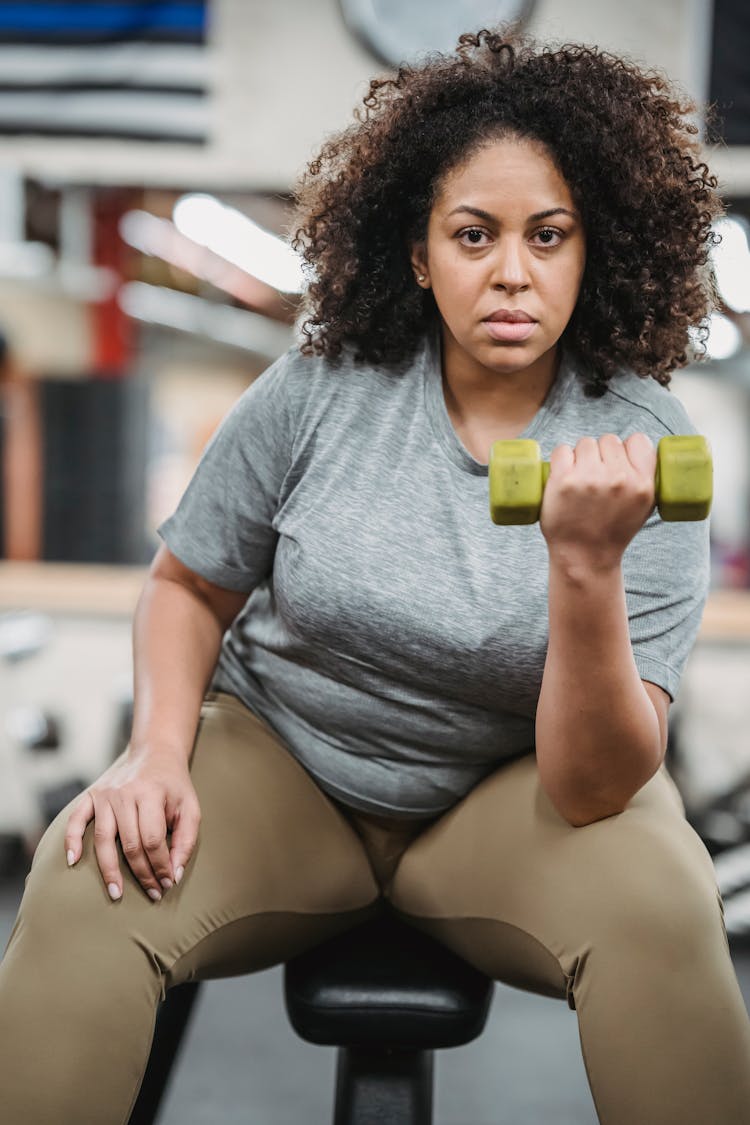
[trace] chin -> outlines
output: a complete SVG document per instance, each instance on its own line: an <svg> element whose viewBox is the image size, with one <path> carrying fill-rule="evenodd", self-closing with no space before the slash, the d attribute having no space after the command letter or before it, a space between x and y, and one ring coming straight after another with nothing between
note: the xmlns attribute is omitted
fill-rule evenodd
<svg viewBox="0 0 750 1125"><path fill-rule="evenodd" d="M537 350L525 350L523 344L497 343L489 352L485 351L483 355L476 358L485 366L504 371L517 371L528 367L537 362L541 357Z"/></svg>

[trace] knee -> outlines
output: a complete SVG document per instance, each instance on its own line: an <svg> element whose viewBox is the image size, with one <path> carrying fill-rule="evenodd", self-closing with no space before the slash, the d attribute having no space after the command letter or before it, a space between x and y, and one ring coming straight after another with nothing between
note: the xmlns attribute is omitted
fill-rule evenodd
<svg viewBox="0 0 750 1125"><path fill-rule="evenodd" d="M109 1019L114 996L121 1012L138 1009L139 1004L154 1005L162 991L162 962L146 922L152 904L148 899L140 912L127 902L113 902L108 895L91 845L74 867L68 868L62 848L64 841L53 832L42 840L35 854L3 963L7 971L4 984L14 978L26 996L28 1005L58 1005L68 1011L79 1027L87 1020Z"/></svg>
<svg viewBox="0 0 750 1125"><path fill-rule="evenodd" d="M64 836L68 811L58 816L46 830L35 852L27 878L19 913L28 936L33 939L54 940L57 946L68 934L73 939L82 932L90 931L93 926L106 927L108 923L108 905L113 907L100 873L93 848L93 833L89 830L84 838L83 854L75 866L68 867L64 851Z"/></svg>
<svg viewBox="0 0 750 1125"><path fill-rule="evenodd" d="M727 947L722 906L709 855L699 855L695 847L684 848L679 841L668 844L661 835L655 842L650 861L644 862L642 851L639 862L624 862L612 871L605 887L600 881L597 890L599 899L594 910L595 928L607 944L612 943L652 959L666 959L673 969L682 963L687 965L716 951L717 945ZM702 843L695 837L698 847L704 851Z"/></svg>

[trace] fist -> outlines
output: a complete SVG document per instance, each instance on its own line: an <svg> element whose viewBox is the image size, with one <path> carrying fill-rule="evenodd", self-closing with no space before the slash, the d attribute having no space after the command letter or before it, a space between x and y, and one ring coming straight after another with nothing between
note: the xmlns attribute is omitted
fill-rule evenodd
<svg viewBox="0 0 750 1125"><path fill-rule="evenodd" d="M540 526L551 552L561 550L583 562L598 566L619 564L624 550L653 510L655 502L656 449L650 439L643 433L635 433L624 442L614 434L606 434L598 439L588 437L580 440L573 449L568 445L557 446L550 457L550 474L544 493L540 519Z"/></svg>

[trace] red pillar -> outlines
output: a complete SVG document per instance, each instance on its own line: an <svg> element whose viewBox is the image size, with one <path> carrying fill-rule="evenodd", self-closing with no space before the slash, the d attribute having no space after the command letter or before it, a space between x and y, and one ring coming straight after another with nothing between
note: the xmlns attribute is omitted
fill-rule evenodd
<svg viewBox="0 0 750 1125"><path fill-rule="evenodd" d="M95 378L116 378L126 376L129 372L134 342L132 323L119 306L118 297L119 288L128 277L132 252L119 235L119 223L123 214L137 206L140 201L140 192L119 188L98 188L92 194L92 265L111 269L118 280L111 294L103 301L90 304L92 334L91 375Z"/></svg>

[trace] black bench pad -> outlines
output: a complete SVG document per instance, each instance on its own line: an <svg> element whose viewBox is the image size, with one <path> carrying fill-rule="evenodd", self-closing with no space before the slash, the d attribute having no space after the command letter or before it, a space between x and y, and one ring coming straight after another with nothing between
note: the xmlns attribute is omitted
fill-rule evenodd
<svg viewBox="0 0 750 1125"><path fill-rule="evenodd" d="M493 992L493 981L441 945L390 914L384 915L339 935L289 961L285 969L285 1000L290 1022L301 1038L322 1045L345 1046L396 1047L406 1049L433 1049L462 1045L477 1037L484 1028Z"/></svg>

